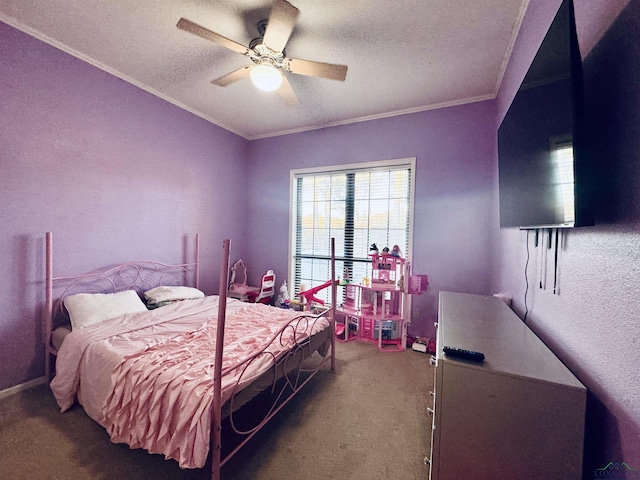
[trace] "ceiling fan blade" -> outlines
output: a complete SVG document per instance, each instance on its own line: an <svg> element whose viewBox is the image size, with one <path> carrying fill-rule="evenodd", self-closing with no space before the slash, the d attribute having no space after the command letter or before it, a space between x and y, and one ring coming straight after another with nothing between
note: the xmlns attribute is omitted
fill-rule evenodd
<svg viewBox="0 0 640 480"><path fill-rule="evenodd" d="M282 52L293 30L299 11L298 9L285 0L276 0L270 14L263 40L263 43L270 49L276 52Z"/></svg>
<svg viewBox="0 0 640 480"><path fill-rule="evenodd" d="M217 79L210 81L214 84L223 87L240 80L245 78L249 76L251 69L253 65L246 65L236 70Z"/></svg>
<svg viewBox="0 0 640 480"><path fill-rule="evenodd" d="M348 67L344 65L337 65L319 62L288 58L287 61L289 71L295 74L310 76L319 77L341 81L345 80Z"/></svg>
<svg viewBox="0 0 640 480"><path fill-rule="evenodd" d="M283 83L277 91L279 95L283 98L288 105L294 106L298 104L298 99L293 89L292 88L290 83L285 75L283 75Z"/></svg>
<svg viewBox="0 0 640 480"><path fill-rule="evenodd" d="M249 51L248 48L236 42L216 33L185 18L181 18L178 23L177 27L184 30L211 41L236 52L246 55Z"/></svg>

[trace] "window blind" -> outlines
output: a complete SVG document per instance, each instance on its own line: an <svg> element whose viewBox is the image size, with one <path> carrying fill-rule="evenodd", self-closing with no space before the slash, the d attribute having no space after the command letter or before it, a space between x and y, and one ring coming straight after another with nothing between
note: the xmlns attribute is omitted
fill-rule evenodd
<svg viewBox="0 0 640 480"><path fill-rule="evenodd" d="M292 228L293 261L292 274L293 283L292 293L322 284L330 278L330 239L335 237L336 255L336 275L343 279L348 278L357 282L370 275L370 246L374 242L380 250L398 245L405 257L408 253L410 245L412 202L412 164L388 165L375 164L367 167L313 172L309 170L293 174L294 186ZM328 288L318 293L318 297L328 301L330 293Z"/></svg>

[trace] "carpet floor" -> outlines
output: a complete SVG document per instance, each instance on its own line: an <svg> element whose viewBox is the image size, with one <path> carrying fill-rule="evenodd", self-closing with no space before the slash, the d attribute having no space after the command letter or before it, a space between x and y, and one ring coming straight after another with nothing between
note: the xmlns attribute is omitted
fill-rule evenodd
<svg viewBox="0 0 640 480"><path fill-rule="evenodd" d="M433 367L429 365L428 356L415 352L380 352L371 345L357 342L336 345L337 371L323 370L278 415L223 467L223 480L256 480L321 479L360 480L427 479L429 470L422 462L429 451L431 419L426 410L433 381ZM42 385L0 400L0 477L12 480L55 479L60 480L117 479L210 479L208 467L198 470L182 470L174 461L120 444L111 443L105 430L88 417L78 405L62 415L59 411L48 386Z"/></svg>

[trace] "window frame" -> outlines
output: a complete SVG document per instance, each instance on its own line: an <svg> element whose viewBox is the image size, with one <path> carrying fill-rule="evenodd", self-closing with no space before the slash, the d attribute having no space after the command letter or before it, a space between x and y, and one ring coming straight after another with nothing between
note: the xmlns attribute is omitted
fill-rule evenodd
<svg viewBox="0 0 640 480"><path fill-rule="evenodd" d="M407 266L411 264L413 248L413 236L414 226L416 167L416 157L408 157L399 159L385 160L346 164L303 168L290 170L289 226L288 239L288 256L287 281L292 290L295 280L295 262L296 248L294 235L297 213L297 187L296 182L299 177L307 175L338 174L361 171L384 170L405 168L410 171L409 194L408 231L407 251L402 253L407 262ZM293 297L294 293L291 289L289 294ZM336 272L337 276L341 277L341 272Z"/></svg>

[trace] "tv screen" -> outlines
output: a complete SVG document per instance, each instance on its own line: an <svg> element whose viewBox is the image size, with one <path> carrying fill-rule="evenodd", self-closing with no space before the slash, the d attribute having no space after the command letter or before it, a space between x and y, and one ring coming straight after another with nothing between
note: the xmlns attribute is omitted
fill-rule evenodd
<svg viewBox="0 0 640 480"><path fill-rule="evenodd" d="M590 224L586 178L588 174L583 153L581 121L582 93L582 69L571 0L565 0L560 7L498 131L500 219L500 227L540 228L545 227L569 227Z"/></svg>

